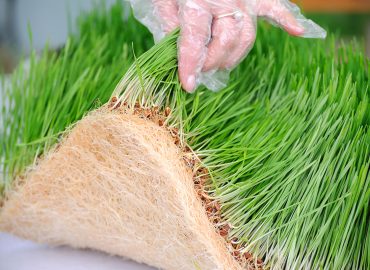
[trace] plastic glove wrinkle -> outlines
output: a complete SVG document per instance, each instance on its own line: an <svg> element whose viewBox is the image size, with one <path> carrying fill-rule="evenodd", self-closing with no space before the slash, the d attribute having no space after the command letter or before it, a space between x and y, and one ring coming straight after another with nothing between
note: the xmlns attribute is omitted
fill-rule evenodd
<svg viewBox="0 0 370 270"><path fill-rule="evenodd" d="M191 92L198 86L202 84L212 90L219 90L226 85L230 71L248 55L255 42L257 27L257 18L262 17L274 25L283 29L292 35L310 38L326 38L326 31L312 21L305 18L300 12L298 6L286 0L150 0L129 0L138 19L147 26L154 36L155 41L159 41L168 32L179 26L181 30L181 35L179 41L179 71L180 79L185 90Z"/></svg>

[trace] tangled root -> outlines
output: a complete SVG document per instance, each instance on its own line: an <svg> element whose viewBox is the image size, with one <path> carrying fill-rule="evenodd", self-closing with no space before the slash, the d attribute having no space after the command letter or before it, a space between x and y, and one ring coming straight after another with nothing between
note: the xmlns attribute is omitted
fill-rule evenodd
<svg viewBox="0 0 370 270"><path fill-rule="evenodd" d="M193 173L183 162L181 150L174 144L173 139L167 130L161 126L132 114L103 110L92 113L79 122L59 146L44 157L35 168L28 172L24 181L20 181L8 195L0 214L0 229L34 241L56 245L67 245L78 248L90 248L125 257L163 269L233 269L243 269L231 255L224 240L207 217L206 212L194 188Z"/></svg>

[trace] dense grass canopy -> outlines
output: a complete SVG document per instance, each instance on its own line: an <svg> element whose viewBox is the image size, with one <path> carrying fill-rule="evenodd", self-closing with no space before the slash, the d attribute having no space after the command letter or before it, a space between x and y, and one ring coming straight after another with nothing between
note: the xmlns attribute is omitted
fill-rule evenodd
<svg viewBox="0 0 370 270"><path fill-rule="evenodd" d="M63 131L96 105L98 100L105 103L119 79L134 60L134 63L113 94L133 105L137 100L144 106L171 106L173 113L167 123L180 129L183 140L194 149L210 172L209 190L212 195L221 202L224 218L233 225L230 237L267 262L272 268L307 269L370 269L370 178L369 174L370 130L370 115L369 92L370 63L355 40L352 44L342 44L333 36L324 41L304 40L290 37L279 30L265 25L259 28L258 39L250 55L233 73L229 86L216 94L203 88L191 95L182 91L177 78L176 42L178 33L174 33L135 60L131 51L131 41L138 57L152 43L147 31L131 18L126 22L122 21L121 5L117 5L109 11L96 11L80 20L80 36L71 38L59 55L46 53L38 60L33 58L28 75L20 68L4 95L11 106L2 112L4 123L1 129L1 138L4 178L6 184L54 143Z"/></svg>
<svg viewBox="0 0 370 270"><path fill-rule="evenodd" d="M134 58L133 49L138 56L151 47L153 43L150 33L130 15L126 20L122 5L119 3L108 10L103 4L97 6L92 12L82 15L78 22L79 33L70 36L65 45L60 52L51 51L47 46L41 56L33 52L28 60L16 70L10 82L3 79L1 97L3 104L7 105L2 107L0 125L1 165L2 181L0 177L0 186L8 185L15 175L19 174L39 156L59 139L66 128L81 118L86 112L107 102L115 86L121 77L131 64Z"/></svg>

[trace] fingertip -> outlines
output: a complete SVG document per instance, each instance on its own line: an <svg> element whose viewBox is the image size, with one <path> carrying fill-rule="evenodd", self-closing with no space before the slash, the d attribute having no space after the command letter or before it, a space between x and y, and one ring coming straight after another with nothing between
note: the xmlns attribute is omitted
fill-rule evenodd
<svg viewBox="0 0 370 270"><path fill-rule="evenodd" d="M290 25L286 27L283 28L291 35L296 36L301 36L305 34L305 30L302 26L298 25Z"/></svg>
<svg viewBox="0 0 370 270"><path fill-rule="evenodd" d="M281 24L285 30L286 31L291 35L296 36L300 36L304 34L305 33L305 29L293 15L288 12L285 12L283 18L284 18L281 23Z"/></svg>
<svg viewBox="0 0 370 270"><path fill-rule="evenodd" d="M302 24L304 18L301 14L298 7L294 4L293 4L288 1L281 1L273 2L268 0L266 1L261 1L261 2L258 8L258 16L266 17L278 24L284 30L291 35L296 36L302 36L306 35L307 30L304 23Z"/></svg>
<svg viewBox="0 0 370 270"><path fill-rule="evenodd" d="M188 77L187 81L186 88L185 90L190 93L194 92L196 87L196 79L195 75L192 75Z"/></svg>
<svg viewBox="0 0 370 270"><path fill-rule="evenodd" d="M196 78L194 74L190 74L192 75L180 75L180 81L184 90L189 93L191 93L195 91L196 83Z"/></svg>

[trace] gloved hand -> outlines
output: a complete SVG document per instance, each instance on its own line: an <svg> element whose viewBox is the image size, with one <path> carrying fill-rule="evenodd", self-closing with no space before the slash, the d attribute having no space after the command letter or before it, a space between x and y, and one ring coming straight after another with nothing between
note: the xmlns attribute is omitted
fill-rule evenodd
<svg viewBox="0 0 370 270"><path fill-rule="evenodd" d="M156 41L160 40L165 34L180 26L181 32L179 43L179 77L183 87L186 91L191 92L200 84L204 84L212 90L217 90L223 87L227 81L229 71L237 65L246 56L253 46L256 36L256 21L258 17L262 17L279 26L292 35L311 38L326 38L326 31L311 21L302 16L298 7L286 0L130 0L136 17L150 29Z"/></svg>

